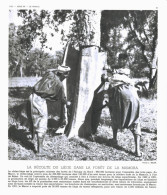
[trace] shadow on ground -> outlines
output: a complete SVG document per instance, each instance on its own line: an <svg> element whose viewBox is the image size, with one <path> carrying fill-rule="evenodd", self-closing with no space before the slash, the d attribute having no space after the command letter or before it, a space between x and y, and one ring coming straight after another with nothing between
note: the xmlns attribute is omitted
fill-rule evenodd
<svg viewBox="0 0 167 195"><path fill-rule="evenodd" d="M114 148L120 151L122 151L126 153L134 156L135 154L132 152L127 150L121 146L120 146L116 144L114 144L112 139L108 139L104 137L96 136L95 138L95 142L99 144L103 144L110 147Z"/></svg>
<svg viewBox="0 0 167 195"><path fill-rule="evenodd" d="M29 150L33 150L31 151L36 152L34 144L30 141L30 138L28 138L31 134L32 133L25 131L27 130L21 129L17 129L14 125L10 127L8 131L8 138L16 142L19 142L19 144Z"/></svg>
<svg viewBox="0 0 167 195"><path fill-rule="evenodd" d="M151 130L146 128L142 128L141 131L147 133L153 133L157 134L157 130L151 131Z"/></svg>

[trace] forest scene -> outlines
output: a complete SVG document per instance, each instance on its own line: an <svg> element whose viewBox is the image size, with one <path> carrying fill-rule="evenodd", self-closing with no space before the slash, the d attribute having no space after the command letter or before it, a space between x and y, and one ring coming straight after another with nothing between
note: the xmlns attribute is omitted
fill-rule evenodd
<svg viewBox="0 0 167 195"><path fill-rule="evenodd" d="M157 160L157 82L158 58L157 54L158 38L158 10L101 10L103 11L92 10L9 10L9 16L10 20L9 25L9 59L8 74L9 80L8 89L8 156L9 160L50 160L111 161L126 161ZM66 65L70 64L71 69L74 73L70 75L67 81L67 88L70 86L67 96L72 99L73 113L80 113L74 102L79 99L80 95L79 79L77 80L78 76L83 74L80 65L84 49L96 46L98 50L99 60L99 66L107 66L111 69L119 64L118 57L120 53L127 54L127 63L131 72L131 78L135 81L140 101L141 142L140 146L141 148L142 156L137 158L134 154L134 140L132 132L128 129L118 130L118 146L112 145L113 131L111 125L112 121L108 107L102 109L95 139L94 141L77 135L68 137L65 133L59 133L59 127L49 126L44 142L44 149L49 153L44 157L40 157L36 156L37 144L37 136L32 141L32 134L31 130L28 109L29 104L28 99L32 91L33 86L42 78L48 69L56 68L63 63L68 42L70 43L69 50L69 57ZM90 93L94 94L95 88L92 83L87 83L90 88ZM97 80L96 86L100 85L100 77L96 73ZM87 63L94 63L92 54ZM92 71L90 66L87 71ZM55 120L59 121L59 115ZM16 18L21 22L17 23Z"/></svg>

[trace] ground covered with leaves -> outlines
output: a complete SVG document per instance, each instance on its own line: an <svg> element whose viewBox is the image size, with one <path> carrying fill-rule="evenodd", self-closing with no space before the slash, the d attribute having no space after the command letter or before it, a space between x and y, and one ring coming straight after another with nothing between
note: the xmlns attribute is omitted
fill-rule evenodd
<svg viewBox="0 0 167 195"><path fill-rule="evenodd" d="M132 134L130 130L126 129L123 131L118 131L118 146L113 146L111 140L113 136L112 131L111 125L111 120L109 115L109 111L107 108L103 109L100 122L95 140L95 142L90 141L90 140L77 137L68 138L63 134L52 134L50 129L46 135L44 143L44 148L47 152L47 155L43 157L36 156L37 144L37 137L33 141L31 138L31 133L29 129L29 126L26 120L24 122L24 111L22 114L23 120L18 115L18 110L22 111L24 107L21 106L27 101L25 98L17 97L11 97L9 94L9 115L8 144L8 156L9 160L52 160L67 161L69 160L86 161L148 161L157 160L157 114L156 99L140 98L141 106L141 126L142 130L141 143L141 150L143 154L140 158L134 156L134 139Z"/></svg>
<svg viewBox="0 0 167 195"><path fill-rule="evenodd" d="M156 100L149 100L142 98L141 101L141 124L142 128L141 147L141 151L143 152L143 156L141 158L137 158L133 155L134 147L134 142L132 133L127 129L118 132L118 146L114 147L111 143L112 135L112 129L110 126L111 119L110 121L109 113L107 109L103 110L101 121L99 125L97 134L95 138L95 142L90 142L92 141L86 139L82 139L78 137L74 137L69 139L63 134L57 134L53 135L48 132L45 138L44 148L48 153L48 155L44 157L37 157L36 154L37 143L36 136L34 140L31 139L31 134L28 127L23 125L16 119L14 115L9 115L9 133L8 131L9 139L9 159L12 160L100 160L109 160L113 161L118 160L156 160L157 156L157 138L156 115Z"/></svg>

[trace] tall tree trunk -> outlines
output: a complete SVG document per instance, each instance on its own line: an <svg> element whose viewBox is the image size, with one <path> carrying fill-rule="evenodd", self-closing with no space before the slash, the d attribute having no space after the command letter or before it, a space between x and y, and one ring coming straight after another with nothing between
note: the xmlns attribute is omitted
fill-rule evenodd
<svg viewBox="0 0 167 195"><path fill-rule="evenodd" d="M66 131L66 134L68 137L77 136L85 137L91 133L92 123L92 106L94 97L94 93L96 89L101 83L101 75L103 71L104 61L106 60L101 60L105 58L99 53L100 39L100 28L101 12L97 11L87 11L86 16L82 22L83 27L79 29L79 33L85 35L85 38L81 44L81 48L79 56L79 62L76 74L75 73L72 75L76 75L76 83L75 92L73 96L74 98L71 115L68 128ZM91 38L90 34L94 34L93 38Z"/></svg>
<svg viewBox="0 0 167 195"><path fill-rule="evenodd" d="M23 69L21 64L20 69L20 76L23 77Z"/></svg>
<svg viewBox="0 0 167 195"><path fill-rule="evenodd" d="M151 89L156 88L157 80L157 69L158 59L157 52L158 48L158 44L157 43L154 51L154 53L153 58L150 69L150 79L149 88Z"/></svg>
<svg viewBox="0 0 167 195"><path fill-rule="evenodd" d="M23 63L21 58L19 64L20 77L23 77Z"/></svg>
<svg viewBox="0 0 167 195"><path fill-rule="evenodd" d="M129 27L131 31L132 32L133 32L136 37L138 41L138 43L140 46L142 53L144 59L149 66L150 70L149 83L149 89L152 89L156 87L157 77L157 62L158 64L157 50L158 44L157 40L157 36L155 33L155 37L153 39L153 46L149 46L151 47L151 52L152 50L153 56L152 63L150 63L148 59L146 54L144 53L146 52L145 49L145 43L142 39L140 33L135 29L133 21L131 19L132 17L130 13L129 14L129 22L128 20ZM148 36L146 34L145 29L144 32L143 32L145 36L147 43L149 43Z"/></svg>

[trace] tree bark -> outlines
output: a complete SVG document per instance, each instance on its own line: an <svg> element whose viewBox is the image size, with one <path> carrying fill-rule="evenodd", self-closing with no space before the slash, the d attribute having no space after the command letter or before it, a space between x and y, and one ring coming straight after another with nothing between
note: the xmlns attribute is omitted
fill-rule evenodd
<svg viewBox="0 0 167 195"><path fill-rule="evenodd" d="M101 83L101 75L103 72L103 68L104 64L103 63L99 63L99 61L103 59L100 55L103 55L98 52L98 47L88 47L90 48L85 48L81 50L80 57L80 62L77 74L76 83L77 81L77 86L75 87L75 91L74 102L72 110L72 115L69 122L69 126L67 131L66 132L67 136L71 137L77 135L81 137L87 137L92 131L92 113L93 99L95 98L95 94L94 93L96 89Z"/></svg>
<svg viewBox="0 0 167 195"><path fill-rule="evenodd" d="M20 59L19 64L20 77L23 77L23 64L22 59Z"/></svg>
<svg viewBox="0 0 167 195"><path fill-rule="evenodd" d="M106 62L106 55L103 53L99 53L100 39L100 28L101 12L95 11L87 11L86 17L82 23L82 27L79 33L84 34L87 38L82 41L80 49L81 48L79 56L79 60L77 70L71 70L72 72L75 71L76 75L75 81L76 83L73 102L71 115L70 120L68 126L66 130L66 135L69 137L78 136L82 137L86 137L91 134L92 128L92 109L93 101L95 97L95 91L97 87L101 84L101 75L103 72L103 68ZM90 34L95 34L91 39Z"/></svg>
<svg viewBox="0 0 167 195"><path fill-rule="evenodd" d="M130 20L130 18L132 18L131 14L129 12L129 26L130 30L133 32L136 37L141 48L142 54L144 58L144 59L148 65L150 70L149 83L149 89L152 89L156 87L157 77L157 62L158 64L157 49L158 46L157 41L157 37L156 34L153 40L153 46L152 46L149 44L150 50L151 50L153 55L152 60L152 62L150 62L145 54L145 43L143 42L139 32L135 29L133 22L133 21ZM148 37L146 34L145 30L144 29L144 34L148 43L149 43L149 42Z"/></svg>
<svg viewBox="0 0 167 195"><path fill-rule="evenodd" d="M157 78L157 70L158 58L157 54L158 48L158 44L156 44L153 56L153 58L150 68L150 79L149 88L151 89L156 88Z"/></svg>

